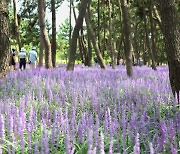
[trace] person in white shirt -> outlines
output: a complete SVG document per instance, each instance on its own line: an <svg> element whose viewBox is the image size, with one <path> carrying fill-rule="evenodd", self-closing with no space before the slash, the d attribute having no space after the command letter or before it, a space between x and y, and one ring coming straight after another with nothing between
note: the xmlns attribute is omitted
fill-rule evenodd
<svg viewBox="0 0 180 154"><path fill-rule="evenodd" d="M33 50L29 51L29 63L31 68L35 68L36 66L37 60L37 56L36 47L32 47L32 49Z"/></svg>
<svg viewBox="0 0 180 154"><path fill-rule="evenodd" d="M26 53L24 48L21 48L21 49L18 56L19 56L19 67L21 71L23 67L24 71L26 68Z"/></svg>

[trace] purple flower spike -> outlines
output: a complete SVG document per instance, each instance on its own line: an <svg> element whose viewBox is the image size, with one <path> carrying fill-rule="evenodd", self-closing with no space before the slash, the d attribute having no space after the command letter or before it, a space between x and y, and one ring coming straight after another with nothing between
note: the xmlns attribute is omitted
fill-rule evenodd
<svg viewBox="0 0 180 154"><path fill-rule="evenodd" d="M177 150L171 143L171 154L178 154Z"/></svg>
<svg viewBox="0 0 180 154"><path fill-rule="evenodd" d="M113 154L113 138L111 137L110 141L109 154Z"/></svg>
<svg viewBox="0 0 180 154"><path fill-rule="evenodd" d="M104 149L104 136L101 130L101 137L100 150L100 154L105 154Z"/></svg>
<svg viewBox="0 0 180 154"><path fill-rule="evenodd" d="M5 134L4 123L4 117L1 113L0 118L0 133L1 143L4 141L1 141L5 138Z"/></svg>
<svg viewBox="0 0 180 154"><path fill-rule="evenodd" d="M88 154L91 154L92 153L93 145L93 134L92 130L89 130L88 133Z"/></svg>
<svg viewBox="0 0 180 154"><path fill-rule="evenodd" d="M65 141L66 153L66 154L70 154L71 150L70 143L70 138L68 134Z"/></svg>
<svg viewBox="0 0 180 154"><path fill-rule="evenodd" d="M139 133L137 133L136 140L134 148L134 154L140 154L140 148L139 137Z"/></svg>
<svg viewBox="0 0 180 154"><path fill-rule="evenodd" d="M150 154L154 154L154 149L152 143L150 141Z"/></svg>

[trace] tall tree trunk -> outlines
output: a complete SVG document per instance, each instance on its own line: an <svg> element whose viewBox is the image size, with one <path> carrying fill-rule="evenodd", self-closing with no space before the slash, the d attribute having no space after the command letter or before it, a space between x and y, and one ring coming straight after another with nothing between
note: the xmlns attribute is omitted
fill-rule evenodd
<svg viewBox="0 0 180 154"><path fill-rule="evenodd" d="M143 64L146 65L147 64L146 53L146 41L145 43L146 36L144 34L144 41L143 39L142 44L143 58Z"/></svg>
<svg viewBox="0 0 180 154"><path fill-rule="evenodd" d="M10 42L9 40L10 36L10 32L9 17L8 6L6 0L1 0L0 5L0 79L4 77L8 68L9 64L9 58L10 52L9 53L10 48L9 50Z"/></svg>
<svg viewBox="0 0 180 154"><path fill-rule="evenodd" d="M123 55L122 57L121 50L121 48L123 44L124 36L123 32L122 31L121 36L118 44L117 51L118 49L117 60L117 65L119 65L119 60L122 59Z"/></svg>
<svg viewBox="0 0 180 154"><path fill-rule="evenodd" d="M13 4L14 14L14 21L15 29L15 33L16 35L19 48L19 52L22 46L21 39L20 35L18 22L17 13L16 4L16 0L13 0Z"/></svg>
<svg viewBox="0 0 180 154"><path fill-rule="evenodd" d="M139 41L138 38L139 38L138 33L138 26L140 22L136 22L134 32L134 49L135 59L138 61L140 57L139 47L138 42Z"/></svg>
<svg viewBox="0 0 180 154"><path fill-rule="evenodd" d="M155 18L153 18L157 23L163 33L162 23L159 13L156 6L154 6L153 9L153 13L155 14Z"/></svg>
<svg viewBox="0 0 180 154"><path fill-rule="evenodd" d="M82 0L81 3L79 12L79 16L78 16L76 24L74 28L71 41L70 48L69 61L67 66L67 70L74 70L75 60L76 51L77 47L77 40L79 36L79 32L82 27L83 23L83 20L86 13L87 4L89 3L89 0Z"/></svg>
<svg viewBox="0 0 180 154"><path fill-rule="evenodd" d="M106 47L106 25L105 16L105 12L103 12L103 24L104 22L103 27L103 41L104 39L103 44L103 48L101 52L103 58L104 58Z"/></svg>
<svg viewBox="0 0 180 154"><path fill-rule="evenodd" d="M85 43L83 31L83 25L79 33L78 42L80 54L80 56L82 63L84 63L86 67L87 63L87 49ZM74 8L74 3L72 3L73 7L73 11L75 19L76 23L77 22L75 9L74 10L75 6Z"/></svg>
<svg viewBox="0 0 180 154"><path fill-rule="evenodd" d="M179 101L180 82L180 40L179 21L179 17L176 4L175 5L175 0L159 0L160 6L160 11L162 22L163 29L164 35L165 46L165 50L167 54L169 67L169 74L172 91L174 95L177 94L178 100Z"/></svg>
<svg viewBox="0 0 180 154"><path fill-rule="evenodd" d="M81 44L82 48L83 55L84 59L84 63L86 67L88 64L88 53L86 45L85 40L84 34L82 32L80 39Z"/></svg>
<svg viewBox="0 0 180 154"><path fill-rule="evenodd" d="M51 0L51 4L52 16L52 41L51 45L52 53L52 64L55 69L56 65L56 11L55 4L55 0Z"/></svg>
<svg viewBox="0 0 180 154"><path fill-rule="evenodd" d="M151 56L152 64L152 69L157 70L156 67L154 55L152 51L152 49L150 45L149 32L147 24L147 21L145 9L143 7L143 12L144 26L146 37L146 42L147 48L149 55L149 61L150 63L150 58Z"/></svg>
<svg viewBox="0 0 180 154"><path fill-rule="evenodd" d="M69 4L70 3L69 17L69 46L71 43L71 36L72 32L71 34L72 30L72 25L71 21L72 17L72 8L73 0L70 0Z"/></svg>
<svg viewBox="0 0 180 154"><path fill-rule="evenodd" d="M124 33L125 43L124 41L125 48L125 52L126 64L127 74L129 77L133 76L132 61L132 52L131 43L132 45L131 40L131 27L130 22L128 9L127 2L126 0L121 0L120 3L121 1L121 5L123 20L123 27Z"/></svg>
<svg viewBox="0 0 180 154"><path fill-rule="evenodd" d="M51 46L48 35L45 23L45 14L46 0L38 0L38 10L39 22L41 34L44 42L45 50L45 66L47 69L52 68L52 59Z"/></svg>
<svg viewBox="0 0 180 154"><path fill-rule="evenodd" d="M149 8L148 7L149 11L149 16L150 20L151 34L151 39L152 53L154 57L155 62L157 62L157 52L156 48L155 35L155 25L152 14L153 14L153 7L154 5L153 0L149 0L149 6L148 4Z"/></svg>
<svg viewBox="0 0 180 154"><path fill-rule="evenodd" d="M39 67L42 67L43 65L43 59L44 55L43 57L44 53L44 42L41 34L40 37L40 45L39 58Z"/></svg>
<svg viewBox="0 0 180 154"><path fill-rule="evenodd" d="M81 36L79 34L78 41L79 49L80 59L81 57L81 62L85 62L84 61L83 49L81 41Z"/></svg>
<svg viewBox="0 0 180 154"><path fill-rule="evenodd" d="M75 21L77 20L76 14L75 10L74 1L72 0L72 3L73 13Z"/></svg>
<svg viewBox="0 0 180 154"><path fill-rule="evenodd" d="M112 5L110 0L108 0L108 9L109 15L108 13L109 19L109 52L111 57L112 67L114 70L115 68L115 58L114 43L113 34L113 30L112 23L113 25L112 21L113 23L112 14L112 6L110 5Z"/></svg>
<svg viewBox="0 0 180 154"><path fill-rule="evenodd" d="M98 9L97 7L98 17L98 45L100 49L100 0L98 0L98 7L97 5Z"/></svg>
<svg viewBox="0 0 180 154"><path fill-rule="evenodd" d="M102 69L106 69L106 65L104 61L98 45L96 42L96 38L93 32L93 31L89 17L90 13L90 10L88 6L88 14L87 12L85 17L88 31L88 34L91 40L94 47L95 52L99 62L100 66Z"/></svg>
<svg viewBox="0 0 180 154"><path fill-rule="evenodd" d="M87 34L88 36L88 66L91 67L92 65L92 49L91 40L89 34Z"/></svg>
<svg viewBox="0 0 180 154"><path fill-rule="evenodd" d="M121 61L119 60L123 58L123 56L121 52L123 50L121 50L124 40L124 36L122 24L121 24L119 31L120 31L121 35L121 36L118 43L117 48L118 53L117 56L117 65L121 64L119 62ZM118 0L119 16L121 23L122 23L122 15L121 4L120 0Z"/></svg>

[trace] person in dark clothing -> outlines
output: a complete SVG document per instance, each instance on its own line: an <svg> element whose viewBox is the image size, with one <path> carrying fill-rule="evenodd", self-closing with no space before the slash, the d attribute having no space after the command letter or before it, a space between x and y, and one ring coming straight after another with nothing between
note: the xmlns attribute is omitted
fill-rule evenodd
<svg viewBox="0 0 180 154"><path fill-rule="evenodd" d="M94 61L96 65L99 61L98 58L99 57L94 57Z"/></svg>
<svg viewBox="0 0 180 154"><path fill-rule="evenodd" d="M11 53L10 54L10 65L9 66L13 68L10 68L16 70L16 66L15 57L15 49L12 49Z"/></svg>

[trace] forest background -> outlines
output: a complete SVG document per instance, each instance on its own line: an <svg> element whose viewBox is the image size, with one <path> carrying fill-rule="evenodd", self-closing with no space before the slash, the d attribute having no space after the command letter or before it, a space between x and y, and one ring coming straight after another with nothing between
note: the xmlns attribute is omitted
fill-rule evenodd
<svg viewBox="0 0 180 154"><path fill-rule="evenodd" d="M153 65L167 64L167 57L164 51L163 40L163 36L161 30L161 20L155 3L151 4L147 1L142 2L138 1L131 1L128 5L130 12L129 12L131 23L131 33L133 53L133 59L134 61L142 57L145 64L152 65L150 64L157 63ZM111 34L113 38L113 47L118 53L117 59L124 58L124 49L122 27L122 21L120 4L117 2L113 2L111 7L112 21L114 26L110 34L109 16L108 12L109 6L104 2L96 1L92 1L91 8L91 15L92 21L91 23L95 31L95 35L97 38L98 44L103 53L102 53L104 58L106 62L110 62L110 45L110 36ZM23 45L28 51L33 45L38 47L38 52L40 45L40 31L38 23L37 8L37 3L32 0L28 1L17 1L17 13L19 29ZM69 36L72 31L75 24L74 14L71 14L71 20L69 19L70 7L70 3L67 1L63 1L61 0L56 2L56 26L57 30L56 34L57 52L57 63L66 63L69 55ZM18 44L16 36L16 32L14 24L14 18L13 5L11 5L10 13L11 27L11 32L15 35L11 35L11 45L19 51ZM46 22L47 30L51 41L52 39L51 4L47 1ZM77 53L77 61L84 61L82 48L79 42L79 47ZM78 12L78 8L79 4L75 2L74 7L76 9L75 13L77 17ZM88 37L86 32L84 32L85 39L84 42L86 43ZM84 26L84 31L86 31L86 26ZM59 21L64 18L64 21ZM70 20L72 21L70 26Z"/></svg>

